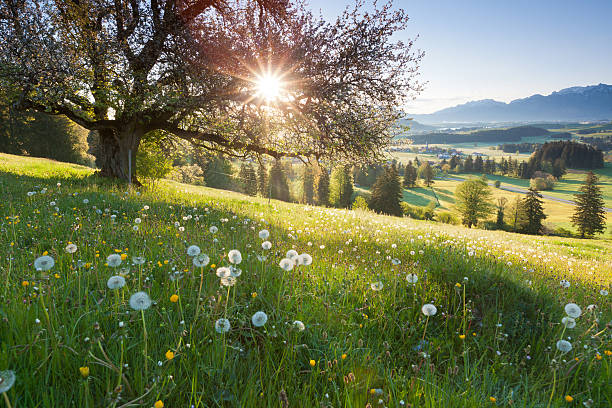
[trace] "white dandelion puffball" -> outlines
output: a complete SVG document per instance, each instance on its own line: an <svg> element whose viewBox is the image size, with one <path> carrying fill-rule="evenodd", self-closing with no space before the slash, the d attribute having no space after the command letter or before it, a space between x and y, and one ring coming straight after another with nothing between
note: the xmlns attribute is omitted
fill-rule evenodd
<svg viewBox="0 0 612 408"><path fill-rule="evenodd" d="M286 258L290 259L295 263L296 263L299 256L298 252L294 250L289 250L286 254Z"/></svg>
<svg viewBox="0 0 612 408"><path fill-rule="evenodd" d="M242 272L243 271L239 268L233 267L235 266L231 266L229 267L230 271L230 275L235 278L241 276Z"/></svg>
<svg viewBox="0 0 612 408"><path fill-rule="evenodd" d="M267 250L269 250L272 246L271 242L269 241L264 241L261 246L262 246L262 249Z"/></svg>
<svg viewBox="0 0 612 408"><path fill-rule="evenodd" d="M606 296L610 293L607 290L603 289L602 290L601 288L600 293L602 296Z"/></svg>
<svg viewBox="0 0 612 408"><path fill-rule="evenodd" d="M200 254L201 250L197 245L192 245L187 248L187 252L188 256L194 257Z"/></svg>
<svg viewBox="0 0 612 408"><path fill-rule="evenodd" d="M226 278L230 276L231 276L231 272L230 268L226 267L219 267L216 272L216 275L220 278Z"/></svg>
<svg viewBox="0 0 612 408"><path fill-rule="evenodd" d="M570 286L570 282L568 280L564 279L560 281L560 286L564 288L569 288Z"/></svg>
<svg viewBox="0 0 612 408"><path fill-rule="evenodd" d="M236 278L232 277L234 276L229 276L227 277L222 277L220 281L222 286L227 287L229 287L234 286L236 282Z"/></svg>
<svg viewBox="0 0 612 408"><path fill-rule="evenodd" d="M270 234L268 230L264 229L259 232L259 238L263 240L267 240Z"/></svg>
<svg viewBox="0 0 612 408"><path fill-rule="evenodd" d="M242 260L242 256L239 250L234 249L229 251L228 256L229 261L233 264L240 264Z"/></svg>
<svg viewBox="0 0 612 408"><path fill-rule="evenodd" d="M34 261L34 266L37 271L45 271L51 269L54 265L54 260L51 256L45 255L38 258Z"/></svg>
<svg viewBox="0 0 612 408"><path fill-rule="evenodd" d="M406 279L409 283L413 283L411 284L417 283L418 279L418 278L417 274L413 273L409 273L408 275L407 273Z"/></svg>
<svg viewBox="0 0 612 408"><path fill-rule="evenodd" d="M591 311L590 312L594 311L597 307L595 304L591 304L586 307L587 311Z"/></svg>
<svg viewBox="0 0 612 408"><path fill-rule="evenodd" d="M192 262L195 267L202 267L207 266L210 260L208 255L203 253L201 253L193 258Z"/></svg>
<svg viewBox="0 0 612 408"><path fill-rule="evenodd" d="M143 257L136 256L132 258L132 262L136 265L140 265L144 264L146 260L145 259L144 257Z"/></svg>
<svg viewBox="0 0 612 408"><path fill-rule="evenodd" d="M148 210L151 208L147 205L144 205L143 208L144 210Z"/></svg>
<svg viewBox="0 0 612 408"><path fill-rule="evenodd" d="M72 244L68 244L65 248L65 252L71 254L75 253L77 250L77 246L75 244L71 243Z"/></svg>
<svg viewBox="0 0 612 408"><path fill-rule="evenodd" d="M4 393L10 390L14 384L15 382L16 377L14 371L10 370L6 370L4 371L0 371L0 393Z"/></svg>
<svg viewBox="0 0 612 408"><path fill-rule="evenodd" d="M212 226L209 228L209 232L213 234L216 234L218 232L218 228L216 226Z"/></svg>
<svg viewBox="0 0 612 408"><path fill-rule="evenodd" d="M135 224L140 224L142 222L141 218L135 218L134 221Z"/></svg>
<svg viewBox="0 0 612 408"><path fill-rule="evenodd" d="M558 342L557 340L556 346L558 350L564 353L566 353L572 350L572 346L571 343L565 340L559 340Z"/></svg>
<svg viewBox="0 0 612 408"><path fill-rule="evenodd" d="M117 275L110 277L107 282L107 287L112 290L119 289L123 287L126 283L125 278L121 276Z"/></svg>
<svg viewBox="0 0 612 408"><path fill-rule="evenodd" d="M308 254L304 253L304 254L299 255L299 263L302 265L308 266L312 264L312 257Z"/></svg>
<svg viewBox="0 0 612 408"><path fill-rule="evenodd" d="M572 318L576 319L580 316L582 312L580 307L577 304L573 303L569 303L565 305L564 309L567 315Z"/></svg>
<svg viewBox="0 0 612 408"><path fill-rule="evenodd" d="M231 326L229 320L224 318L219 318L215 323L215 331L220 334L223 334L228 332L231 328Z"/></svg>
<svg viewBox="0 0 612 408"><path fill-rule="evenodd" d="M89 202L90 201L86 198L82 200L83 204L88 204Z"/></svg>
<svg viewBox="0 0 612 408"><path fill-rule="evenodd" d="M285 271L291 271L293 268L295 264L294 263L291 259L285 258L279 262L279 266Z"/></svg>
<svg viewBox="0 0 612 408"><path fill-rule="evenodd" d="M576 326L576 322L574 318L566 316L562 318L561 322L566 328L571 329L575 327Z"/></svg>
<svg viewBox="0 0 612 408"><path fill-rule="evenodd" d="M131 308L138 311L148 309L152 303L150 298L147 293L143 292L138 292L133 294L130 298L129 303Z"/></svg>
<svg viewBox="0 0 612 408"><path fill-rule="evenodd" d="M422 313L427 316L434 316L437 312L437 308L432 304L426 304L422 306Z"/></svg>
<svg viewBox="0 0 612 408"><path fill-rule="evenodd" d="M121 264L122 260L120 255L118 254L112 254L107 257L107 263L109 267L117 267Z"/></svg>
<svg viewBox="0 0 612 408"><path fill-rule="evenodd" d="M258 327L262 327L267 322L268 318L268 316L262 311L257 311L252 317L252 322L254 326Z"/></svg>
<svg viewBox="0 0 612 408"><path fill-rule="evenodd" d="M300 331L300 332L305 330L305 326L303 322L298 320L297 320L293 322L293 326L296 330Z"/></svg>
<svg viewBox="0 0 612 408"><path fill-rule="evenodd" d="M384 286L382 282L380 281L372 283L371 282L370 288L375 291L379 291L383 289Z"/></svg>

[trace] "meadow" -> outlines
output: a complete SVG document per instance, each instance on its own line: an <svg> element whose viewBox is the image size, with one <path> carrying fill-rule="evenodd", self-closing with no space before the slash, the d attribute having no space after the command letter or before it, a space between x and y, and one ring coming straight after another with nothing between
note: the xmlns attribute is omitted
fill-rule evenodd
<svg viewBox="0 0 612 408"><path fill-rule="evenodd" d="M163 180L153 192L110 183L93 175L91 169L52 161L0 154L0 280L0 378L15 379L14 386L0 382L4 403L17 407L273 407L457 407L514 406L527 407L612 407L612 321L610 241L528 236L375 215L371 213L298 205Z"/></svg>

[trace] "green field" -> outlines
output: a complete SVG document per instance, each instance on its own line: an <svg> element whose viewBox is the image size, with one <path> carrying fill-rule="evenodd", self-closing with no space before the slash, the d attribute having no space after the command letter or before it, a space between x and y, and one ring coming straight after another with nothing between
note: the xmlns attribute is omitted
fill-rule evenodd
<svg viewBox="0 0 612 408"><path fill-rule="evenodd" d="M526 236L382 216L369 213L290 204L223 191L164 181L156 191L138 191L94 177L90 169L39 159L0 155L0 277L2 281L0 315L0 370L14 370L17 382L4 396L14 407L126 407L130 406L257 407L285 406L320 407L479 407L483 406L566 407L570 397L574 405L611 406L612 338L606 323L612 319L610 292L612 274L610 241ZM312 255L312 265L299 265L289 272L278 265L291 249ZM566 303L577 303L583 311L572 330L560 324ZM240 276L220 282L218 275L227 273L232 249L241 251ZM186 250L196 244L211 258L207 266L196 267ZM147 310L134 310L129 299L141 290L154 302ZM33 262L46 253L56 262L52 268L36 270ZM123 276L126 286L110 290L106 283L111 276ZM259 230L269 230L271 249L263 250ZM217 333L214 322L228 318L228 332ZM561 339L571 342L571 351L560 351L555 344ZM426 317L421 309L426 304L434 304L438 312ZM251 317L260 310L268 316L265 324ZM123 261L114 266L113 254Z"/></svg>

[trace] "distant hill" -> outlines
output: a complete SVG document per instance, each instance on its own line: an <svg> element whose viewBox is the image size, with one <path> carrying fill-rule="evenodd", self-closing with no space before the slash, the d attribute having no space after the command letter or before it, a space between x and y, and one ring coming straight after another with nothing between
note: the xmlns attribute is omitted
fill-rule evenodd
<svg viewBox="0 0 612 408"><path fill-rule="evenodd" d="M554 133L542 128L530 126L522 126L505 129L487 129L464 133L433 132L429 133L414 135L409 137L416 144L423 144L427 143L434 144L445 144L475 142L487 143L494 142L518 142L527 137L533 137L546 136L552 138L568 138L572 136L568 133Z"/></svg>
<svg viewBox="0 0 612 408"><path fill-rule="evenodd" d="M575 121L591 121L612 119L612 85L600 84L591 86L566 88L546 96L538 94L526 98L514 100L509 103L500 102L490 99L469 102L435 112L431 114L410 115L416 120L424 124L444 123L515 122L556 121L562 122Z"/></svg>

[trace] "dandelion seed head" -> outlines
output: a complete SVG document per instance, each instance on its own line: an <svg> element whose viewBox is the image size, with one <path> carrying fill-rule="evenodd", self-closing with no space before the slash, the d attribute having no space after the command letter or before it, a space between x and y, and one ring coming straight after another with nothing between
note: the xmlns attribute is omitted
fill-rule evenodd
<svg viewBox="0 0 612 408"><path fill-rule="evenodd" d="M141 291L133 294L130 298L129 303L131 308L138 311L148 309L152 303L150 298L147 293Z"/></svg>
<svg viewBox="0 0 612 408"><path fill-rule="evenodd" d="M267 322L268 318L268 316L263 311L259 311L252 315L252 322L254 326L258 327L262 327Z"/></svg>
<svg viewBox="0 0 612 408"><path fill-rule="evenodd" d="M34 262L34 266L37 271L46 271L50 269L54 266L54 260L51 256L45 255L43 255L35 260Z"/></svg>
<svg viewBox="0 0 612 408"><path fill-rule="evenodd" d="M110 277L107 282L107 287L112 290L120 289L121 288L125 286L126 282L124 277L117 275Z"/></svg>
<svg viewBox="0 0 612 408"><path fill-rule="evenodd" d="M437 312L437 308L432 304L426 304L422 306L422 313L427 316L434 316Z"/></svg>

